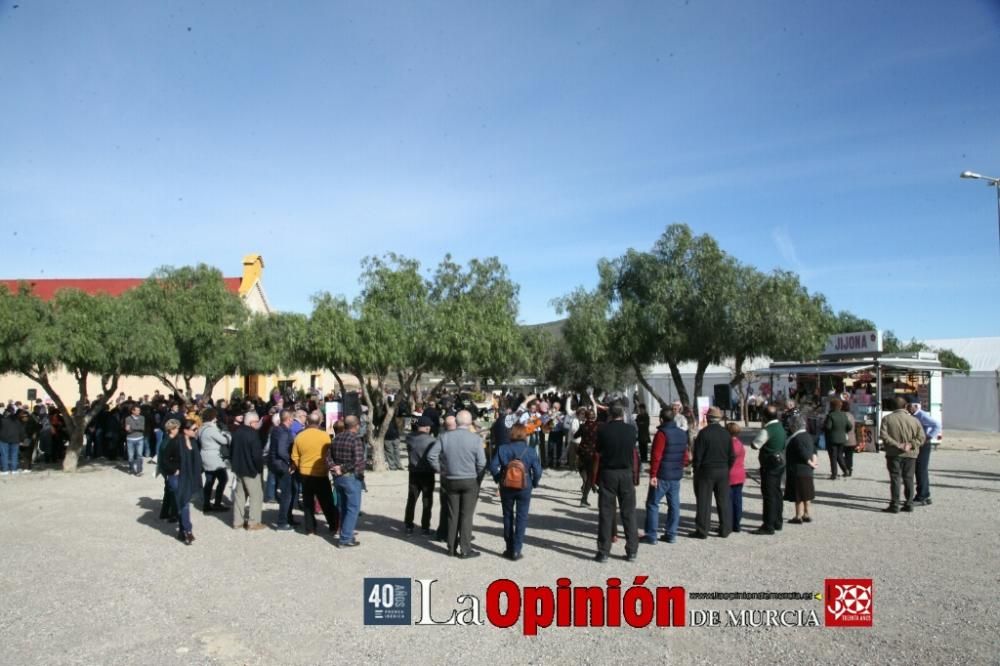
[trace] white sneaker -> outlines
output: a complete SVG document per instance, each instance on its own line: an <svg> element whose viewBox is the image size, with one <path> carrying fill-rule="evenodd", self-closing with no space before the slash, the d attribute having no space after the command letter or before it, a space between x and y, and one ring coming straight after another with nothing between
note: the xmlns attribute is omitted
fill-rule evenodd
<svg viewBox="0 0 1000 666"><path fill-rule="evenodd" d="M6 471L2 473L3 475L8 477L12 475L12 472L10 471Z"/></svg>
<svg viewBox="0 0 1000 666"><path fill-rule="evenodd" d="M18 470L18 473L23 473L25 474L30 473L33 471L30 469L22 469Z"/></svg>

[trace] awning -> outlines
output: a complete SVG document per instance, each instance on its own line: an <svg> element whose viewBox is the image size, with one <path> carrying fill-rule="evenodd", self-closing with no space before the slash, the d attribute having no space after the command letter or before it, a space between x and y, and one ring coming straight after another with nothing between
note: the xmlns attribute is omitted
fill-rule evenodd
<svg viewBox="0 0 1000 666"><path fill-rule="evenodd" d="M768 368L767 372L775 374L803 374L828 375L851 374L873 368L875 364L823 364L787 365L773 364ZM764 371L758 371L760 374Z"/></svg>
<svg viewBox="0 0 1000 666"><path fill-rule="evenodd" d="M830 375L851 374L864 370L874 369L875 364L874 360L867 360L862 363L857 362L849 363L816 363L810 364L780 363L772 364L765 372L774 374L797 374ZM881 357L878 362L884 370L910 372L958 372L956 370L942 366L938 360L898 357Z"/></svg>

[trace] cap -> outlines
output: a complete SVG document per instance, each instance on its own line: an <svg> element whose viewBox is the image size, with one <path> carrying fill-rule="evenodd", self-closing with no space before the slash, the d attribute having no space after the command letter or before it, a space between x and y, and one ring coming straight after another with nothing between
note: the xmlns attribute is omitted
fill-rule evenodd
<svg viewBox="0 0 1000 666"><path fill-rule="evenodd" d="M426 416L421 416L417 421L417 427L433 427L433 422L431 418Z"/></svg>

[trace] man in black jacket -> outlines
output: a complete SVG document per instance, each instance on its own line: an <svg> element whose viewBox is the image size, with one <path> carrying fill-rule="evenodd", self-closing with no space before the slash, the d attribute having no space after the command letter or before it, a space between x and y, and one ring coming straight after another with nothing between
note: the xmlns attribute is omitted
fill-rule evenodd
<svg viewBox="0 0 1000 666"><path fill-rule="evenodd" d="M280 412L280 424L271 430L269 437L268 458L267 462L269 471L276 478L276 490L279 506L277 529L281 531L291 531L295 522L292 517L293 495L292 488L291 449L294 438L291 432L291 425L294 419L293 411L285 409Z"/></svg>
<svg viewBox="0 0 1000 666"><path fill-rule="evenodd" d="M422 415L417 421L415 431L407 436L407 447L409 455L409 489L404 515L405 534L412 534L414 529L414 518L417 499L422 497L421 529L424 536L431 535L430 524L433 505L433 496L435 481L435 473L433 467L428 460L431 448L437 445L437 441L430 433L432 420Z"/></svg>
<svg viewBox="0 0 1000 666"><path fill-rule="evenodd" d="M231 445L231 461L233 474L236 478L236 493L233 508L234 512L233 523L234 529L245 528L249 530L258 530L266 528L261 522L263 498L263 489L260 478L263 471L263 457L262 444L257 429L259 417L256 412L251 411L244 416L243 423L233 434ZM249 513L244 507L249 497Z"/></svg>
<svg viewBox="0 0 1000 666"><path fill-rule="evenodd" d="M725 538L730 535L732 522L730 501L729 472L735 460L732 439L725 427L720 423L722 416L721 410L714 406L708 409L707 418L709 425L700 430L695 440L693 457L694 481L697 508L696 513L696 529L687 536L703 539L707 538L710 525L712 496L714 495L719 518L719 536Z"/></svg>
<svg viewBox="0 0 1000 666"><path fill-rule="evenodd" d="M636 559L638 547L638 533L635 518L636 497L633 474L635 465L637 433L635 427L624 422L625 408L618 402L610 407L610 420L598 432L597 451L598 455L595 459L596 474L600 491L599 498L598 551L594 559L599 562L607 562L614 533L616 501L619 507L626 538L626 559L630 561Z"/></svg>
<svg viewBox="0 0 1000 666"><path fill-rule="evenodd" d="M20 473L19 466L19 449L21 442L27 438L25 426L20 419L21 411L17 413L9 413L4 415L0 421L0 474L7 475Z"/></svg>

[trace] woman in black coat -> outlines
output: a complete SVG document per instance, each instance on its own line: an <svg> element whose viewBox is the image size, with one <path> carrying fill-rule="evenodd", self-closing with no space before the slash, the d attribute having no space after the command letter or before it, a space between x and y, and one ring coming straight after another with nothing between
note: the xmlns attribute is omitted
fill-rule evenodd
<svg viewBox="0 0 1000 666"><path fill-rule="evenodd" d="M178 539L190 546L195 540L190 517L190 502L192 497L201 491L202 475L200 454L195 444L198 425L190 419L184 421L182 431L181 424L175 419L171 419L165 425L167 439L161 458L160 466L166 478L167 484L174 496L179 520L179 528Z"/></svg>
<svg viewBox="0 0 1000 666"><path fill-rule="evenodd" d="M789 423L793 433L786 446L786 484L784 500L795 504L795 517L787 522L794 524L808 523L812 521L810 512L811 504L815 497L814 482L814 471L818 464L814 439L806 430L804 420L800 415L791 419Z"/></svg>

